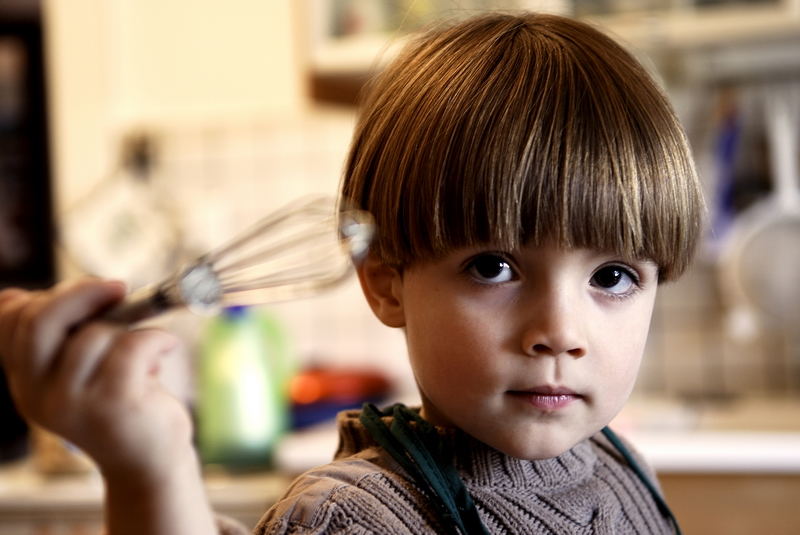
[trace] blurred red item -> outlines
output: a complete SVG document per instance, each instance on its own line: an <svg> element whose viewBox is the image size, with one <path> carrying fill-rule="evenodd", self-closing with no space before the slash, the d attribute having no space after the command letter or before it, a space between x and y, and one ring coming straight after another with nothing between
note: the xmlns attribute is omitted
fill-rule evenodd
<svg viewBox="0 0 800 535"><path fill-rule="evenodd" d="M389 392L391 386L389 380L379 372L360 369L314 367L303 371L296 375L290 382L289 392L291 401L296 404L305 405L321 402L331 402L344 403L384 396Z"/></svg>

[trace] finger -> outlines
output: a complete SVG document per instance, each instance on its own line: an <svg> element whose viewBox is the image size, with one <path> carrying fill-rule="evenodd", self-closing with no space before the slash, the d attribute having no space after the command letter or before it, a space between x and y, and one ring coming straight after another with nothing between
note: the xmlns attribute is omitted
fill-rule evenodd
<svg viewBox="0 0 800 535"><path fill-rule="evenodd" d="M0 306L2 306L5 301L16 299L22 296L31 293L20 288L11 287L0 290Z"/></svg>
<svg viewBox="0 0 800 535"><path fill-rule="evenodd" d="M81 406L81 399L84 393L87 377L102 359L119 331L117 327L93 323L82 327L68 338L60 352L53 360L53 364L45 376L32 380L30 376L16 376L10 378L10 386L18 409L27 417L45 427L57 432L61 425L65 425L69 415L76 415L72 409Z"/></svg>
<svg viewBox="0 0 800 535"><path fill-rule="evenodd" d="M25 366L20 366L20 372L25 372L31 377L41 377L52 365L60 347L72 329L122 298L124 294L124 286L119 282L85 279L76 283L61 284L50 291L37 295L28 302L20 312L20 317L15 334L14 348L19 354L16 358L26 358Z"/></svg>
<svg viewBox="0 0 800 535"><path fill-rule="evenodd" d="M157 372L161 359L176 347L180 341L174 335L158 329L139 329L121 334L116 338L112 347L97 368L90 380L89 388L96 388L102 390L102 396L138 397L150 387Z"/></svg>
<svg viewBox="0 0 800 535"><path fill-rule="evenodd" d="M40 303L45 299L44 292L39 291L19 296L13 300L9 300L6 304L6 320L3 321L6 339L3 340L7 344L4 348L8 353L6 362L10 372L18 375L26 370L30 363L30 357L29 353L31 345L26 334L27 330L27 318Z"/></svg>
<svg viewBox="0 0 800 535"><path fill-rule="evenodd" d="M86 385L105 355L110 349L117 337L123 330L118 326L101 322L91 322L80 327L70 338L64 346L61 355L53 367L48 383L52 389L61 389L70 399L85 389Z"/></svg>
<svg viewBox="0 0 800 535"><path fill-rule="evenodd" d="M6 365L5 359L12 351L14 338L19 321L20 311L27 302L32 298L34 294L23 290L15 289L10 289L0 292L0 359L0 364Z"/></svg>

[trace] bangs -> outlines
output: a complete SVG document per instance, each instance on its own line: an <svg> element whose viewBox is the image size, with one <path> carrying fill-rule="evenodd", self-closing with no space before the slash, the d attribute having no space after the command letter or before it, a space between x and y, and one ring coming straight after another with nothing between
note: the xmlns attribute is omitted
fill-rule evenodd
<svg viewBox="0 0 800 535"><path fill-rule="evenodd" d="M639 64L612 40L582 23L546 16L515 17L497 15L424 36L378 78L367 97L346 171L342 194L373 213L380 230L376 251L387 263L402 265L442 256L458 247L488 244L508 250L549 240L566 248L589 248L612 251L628 258L647 258L657 263L663 281L678 277L690 261L699 232L702 206L697 178L683 131L666 99Z"/></svg>

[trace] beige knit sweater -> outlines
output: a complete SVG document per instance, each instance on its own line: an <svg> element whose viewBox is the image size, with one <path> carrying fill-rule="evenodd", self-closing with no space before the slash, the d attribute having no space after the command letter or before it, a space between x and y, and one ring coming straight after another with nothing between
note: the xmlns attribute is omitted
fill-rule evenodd
<svg viewBox="0 0 800 535"><path fill-rule="evenodd" d="M650 534L672 533L669 522L661 515L651 495L613 447L599 434L581 443L558 457L540 461L525 461L509 457L462 433L456 432L448 435L454 449L457 467L476 504L483 523L491 534ZM442 533L427 499L394 460L376 445L358 420L358 410L339 415L340 446L333 463L306 472L292 484L285 496L267 512L255 530L256 534L429 534Z"/></svg>

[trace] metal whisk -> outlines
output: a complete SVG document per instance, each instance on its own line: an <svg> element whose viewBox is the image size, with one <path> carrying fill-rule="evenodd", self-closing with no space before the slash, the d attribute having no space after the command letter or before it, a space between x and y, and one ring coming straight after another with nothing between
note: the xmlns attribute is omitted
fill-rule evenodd
<svg viewBox="0 0 800 535"><path fill-rule="evenodd" d="M241 305L255 305L310 296L341 283L353 272L353 264L366 254L374 232L374 224L370 213L357 210L347 210L335 213L333 201L322 196L291 204L267 216L241 235L219 248L201 256L160 283L134 292L121 304L105 314L104 319L125 323L132 323L157 315L174 307L186 307L200 313L212 312L222 307Z"/></svg>

